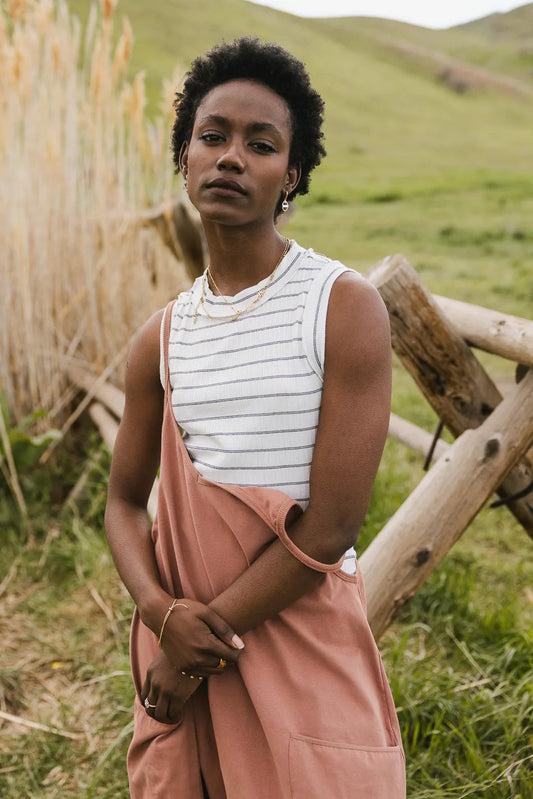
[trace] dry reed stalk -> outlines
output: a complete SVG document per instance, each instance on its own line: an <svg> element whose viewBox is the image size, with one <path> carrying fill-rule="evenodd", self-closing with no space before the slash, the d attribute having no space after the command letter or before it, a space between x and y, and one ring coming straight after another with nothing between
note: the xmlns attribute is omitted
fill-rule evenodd
<svg viewBox="0 0 533 799"><path fill-rule="evenodd" d="M11 0L5 12L0 5L0 192L0 245L3 256L0 263L0 383L15 421L40 408L48 411L41 426L59 426L64 422L68 364L74 355L101 371L123 350L136 327L187 284L185 275L153 231L144 230L135 220L140 209L153 202L166 199L172 193L168 116L149 124L145 112L144 74L125 80L134 36L126 20L116 47L112 47L115 0L102 0L100 7L93 5L84 37L78 20L71 16L65 0Z"/></svg>

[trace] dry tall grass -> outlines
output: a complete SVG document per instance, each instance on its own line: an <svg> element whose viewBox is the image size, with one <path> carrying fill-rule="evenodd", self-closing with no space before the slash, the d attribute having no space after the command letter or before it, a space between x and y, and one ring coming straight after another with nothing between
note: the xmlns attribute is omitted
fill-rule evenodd
<svg viewBox="0 0 533 799"><path fill-rule="evenodd" d="M14 420L40 408L46 410L45 425L61 423L71 398L66 372L72 357L90 364L98 372L113 363L120 363L132 331L183 286L184 274L156 234L135 223L136 213L150 203L168 199L173 188L168 142L173 85L169 82L164 91L161 117L149 124L145 115L144 73L127 82L127 69L134 35L126 19L119 37L113 34L116 0L104 0L92 7L84 38L79 21L72 17L64 0L0 0L0 361L0 384Z"/></svg>

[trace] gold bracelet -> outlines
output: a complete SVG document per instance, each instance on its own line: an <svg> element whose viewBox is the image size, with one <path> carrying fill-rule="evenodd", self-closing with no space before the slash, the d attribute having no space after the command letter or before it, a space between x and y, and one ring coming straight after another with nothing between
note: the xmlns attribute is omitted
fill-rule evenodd
<svg viewBox="0 0 533 799"><path fill-rule="evenodd" d="M162 638L165 626L168 619L175 607L180 606L187 608L190 607L184 603L178 601L178 599L174 599L172 605L168 609L162 623L158 640L158 645L161 649L162 643Z"/></svg>

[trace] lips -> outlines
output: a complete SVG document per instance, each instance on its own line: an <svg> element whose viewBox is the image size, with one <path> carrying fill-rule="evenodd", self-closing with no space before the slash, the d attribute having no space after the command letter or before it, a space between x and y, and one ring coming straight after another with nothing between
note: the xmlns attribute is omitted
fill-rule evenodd
<svg viewBox="0 0 533 799"><path fill-rule="evenodd" d="M246 189L239 183L230 179L218 178L208 183L206 188L218 190L225 193L232 194L237 193L245 196L247 193Z"/></svg>

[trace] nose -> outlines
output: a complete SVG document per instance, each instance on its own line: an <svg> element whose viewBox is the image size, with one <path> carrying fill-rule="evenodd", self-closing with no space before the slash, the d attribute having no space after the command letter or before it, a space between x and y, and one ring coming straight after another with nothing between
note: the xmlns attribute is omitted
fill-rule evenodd
<svg viewBox="0 0 533 799"><path fill-rule="evenodd" d="M222 170L231 170L239 173L243 172L245 165L245 160L242 148L238 142L233 141L228 144L223 153L221 153L217 161L217 169Z"/></svg>

